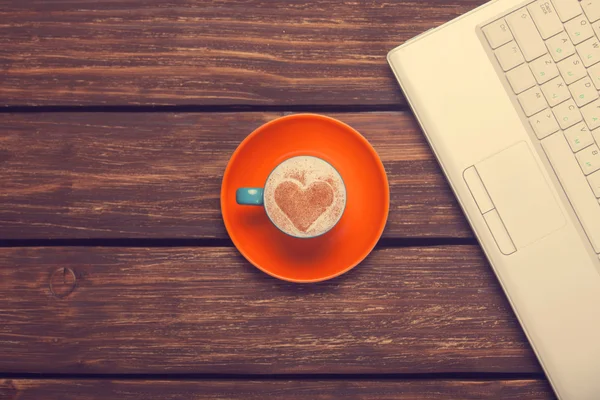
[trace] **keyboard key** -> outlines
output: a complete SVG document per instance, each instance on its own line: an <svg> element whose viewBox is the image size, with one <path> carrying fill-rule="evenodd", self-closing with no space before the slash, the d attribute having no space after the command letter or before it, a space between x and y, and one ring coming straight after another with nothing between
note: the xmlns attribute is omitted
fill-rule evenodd
<svg viewBox="0 0 600 400"><path fill-rule="evenodd" d="M533 116L529 119L533 129L538 139L542 139L555 132L559 130L558 124L551 110L547 109Z"/></svg>
<svg viewBox="0 0 600 400"><path fill-rule="evenodd" d="M579 110L572 99L570 99L562 103L552 109L559 124L562 129L566 129L582 120L581 114Z"/></svg>
<svg viewBox="0 0 600 400"><path fill-rule="evenodd" d="M600 171L598 171L588 176L588 181L594 193L597 198L600 198Z"/></svg>
<svg viewBox="0 0 600 400"><path fill-rule="evenodd" d="M599 97L598 93L589 77L585 77L569 86L569 89L577 105L581 107L595 100Z"/></svg>
<svg viewBox="0 0 600 400"><path fill-rule="evenodd" d="M600 33L600 21L595 21L597 22L591 23L590 24L593 29L594 34L595 32L596 37L598 37Z"/></svg>
<svg viewBox="0 0 600 400"><path fill-rule="evenodd" d="M580 5L578 0L552 0L552 4L553 3L561 21L565 22L581 14L582 12Z"/></svg>
<svg viewBox="0 0 600 400"><path fill-rule="evenodd" d="M540 86L550 106L553 107L571 97L570 92L566 84L560 76Z"/></svg>
<svg viewBox="0 0 600 400"><path fill-rule="evenodd" d="M600 44L595 37L594 37L576 46L577 51L585 67L589 67L599 62L600 60Z"/></svg>
<svg viewBox="0 0 600 400"><path fill-rule="evenodd" d="M526 64L522 64L506 73L507 78L514 92L518 94L531 87L535 86L536 82L534 77L530 69Z"/></svg>
<svg viewBox="0 0 600 400"><path fill-rule="evenodd" d="M529 117L541 111L547 107L546 101L542 92L538 87L534 87L518 95L518 99L522 107L525 114Z"/></svg>
<svg viewBox="0 0 600 400"><path fill-rule="evenodd" d="M507 44L499 48L494 52L503 70L507 71L523 63L524 61L523 55L514 41L512 41Z"/></svg>
<svg viewBox="0 0 600 400"><path fill-rule="evenodd" d="M575 54L557 64L559 70L563 78L568 85L582 78L588 74L580 59L578 55Z"/></svg>
<svg viewBox="0 0 600 400"><path fill-rule="evenodd" d="M570 56L575 53L575 48L570 40L568 36L565 32L562 32L557 35L553 37L546 41L546 44L551 55L553 59L557 62L562 60Z"/></svg>
<svg viewBox="0 0 600 400"><path fill-rule="evenodd" d="M588 127L592 131L600 126L600 100L597 100L585 106L581 110L583 116Z"/></svg>
<svg viewBox="0 0 600 400"><path fill-rule="evenodd" d="M564 134L573 152L577 152L590 145L594 143L594 140L587 126L584 122L581 122L564 131Z"/></svg>
<svg viewBox="0 0 600 400"><path fill-rule="evenodd" d="M598 146L600 146L600 130L593 130L592 132L592 136L593 136L595 141Z"/></svg>
<svg viewBox="0 0 600 400"><path fill-rule="evenodd" d="M538 84L542 84L554 78L559 75L559 72L556 65L549 55L547 54L531 62L529 65L535 77Z"/></svg>
<svg viewBox="0 0 600 400"><path fill-rule="evenodd" d="M586 17L582 15L566 23L565 23L564 27L569 36L571 40L575 45L580 43L590 38L594 35L594 31L592 27Z"/></svg>
<svg viewBox="0 0 600 400"><path fill-rule="evenodd" d="M555 35L563 30L563 25L558 16L551 2L546 0L537 0L536 2L528 6L528 10L536 25L543 39L547 39L550 37Z"/></svg>
<svg viewBox="0 0 600 400"><path fill-rule="evenodd" d="M542 39L527 9L523 8L509 15L506 20L512 32L516 42L519 46L523 53L525 60L531 61L541 56L547 52L546 48Z"/></svg>
<svg viewBox="0 0 600 400"><path fill-rule="evenodd" d="M585 175L588 175L599 170L600 170L600 150L596 144L594 144L585 148L577 153L576 154L577 159Z"/></svg>
<svg viewBox="0 0 600 400"><path fill-rule="evenodd" d="M596 64L588 69L587 71L594 84L596 88L596 89L600 90L600 64Z"/></svg>
<svg viewBox="0 0 600 400"><path fill-rule="evenodd" d="M513 40L513 37L504 19L500 19L484 27L483 31L491 47L495 49Z"/></svg>
<svg viewBox="0 0 600 400"><path fill-rule="evenodd" d="M559 132L546 138L542 142L542 146L560 181L576 213L596 252L600 254L600 204L594 195L573 154L563 135Z"/></svg>
<svg viewBox="0 0 600 400"><path fill-rule="evenodd" d="M581 1L581 5L588 19L592 22L594 22L600 19L600 1L598 0L583 0L585 1Z"/></svg>

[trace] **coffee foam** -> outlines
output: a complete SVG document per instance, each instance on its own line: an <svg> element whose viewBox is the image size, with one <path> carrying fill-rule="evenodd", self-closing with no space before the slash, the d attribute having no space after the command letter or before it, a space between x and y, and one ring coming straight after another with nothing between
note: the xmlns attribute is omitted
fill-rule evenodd
<svg viewBox="0 0 600 400"><path fill-rule="evenodd" d="M293 236L305 238L321 235L331 229L340 219L345 207L346 199L346 190L342 179L338 172L328 163L321 159L310 156L300 156L288 159L279 165L270 175L265 185L264 193L265 209L270 218L279 229ZM327 197L326 201L322 199L317 206L325 210L321 215L316 218L320 211L308 210L310 215L303 215L304 225L297 220L295 225L289 217L276 202L276 193L282 198L281 191L294 189L299 191L296 196L297 203L299 198L310 198L311 193ZM332 201L327 193L323 193L325 183L334 195ZM287 208L294 207L298 208L300 204L294 204ZM313 223L313 215L316 219ZM308 222L312 222L307 228Z"/></svg>

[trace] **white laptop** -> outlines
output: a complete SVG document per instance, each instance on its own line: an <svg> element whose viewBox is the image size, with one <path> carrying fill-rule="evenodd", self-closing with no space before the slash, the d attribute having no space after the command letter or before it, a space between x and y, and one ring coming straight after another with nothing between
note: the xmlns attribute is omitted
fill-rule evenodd
<svg viewBox="0 0 600 400"><path fill-rule="evenodd" d="M575 0L494 0L436 29L426 32L390 52L388 60L455 193L558 396L563 399L600 399L600 96L600 0L579 1Z"/></svg>

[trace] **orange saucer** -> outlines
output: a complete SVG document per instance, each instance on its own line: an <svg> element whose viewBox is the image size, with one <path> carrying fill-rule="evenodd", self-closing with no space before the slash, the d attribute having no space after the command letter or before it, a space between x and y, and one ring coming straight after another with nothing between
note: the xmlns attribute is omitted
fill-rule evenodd
<svg viewBox="0 0 600 400"><path fill-rule="evenodd" d="M378 155L365 138L352 128L337 120L324 116L309 114L298 114L275 119L258 128L243 141L233 154L225 171L221 191L221 210L226 228L235 246L246 259L261 270L277 278L298 283L318 282L336 277L348 271L361 262L372 250L383 232L389 211L389 191L386 173ZM291 157L300 155L316 156L332 164L342 176L346 186L347 200L345 212L336 226L323 236L310 239L298 239L287 235L274 226L267 216L264 208L259 206L241 206L236 203L236 190L241 187L263 187L271 171L281 162Z"/></svg>

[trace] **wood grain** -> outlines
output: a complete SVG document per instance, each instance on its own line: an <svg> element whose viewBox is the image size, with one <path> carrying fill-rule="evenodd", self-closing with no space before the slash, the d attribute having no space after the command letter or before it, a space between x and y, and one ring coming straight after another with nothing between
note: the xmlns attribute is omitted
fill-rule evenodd
<svg viewBox="0 0 600 400"><path fill-rule="evenodd" d="M67 380L0 380L0 398L4 400L84 400L109 399L130 400L135 399L156 400L235 399L245 400L255 399L328 400L332 399L393 400L400 398L404 400L435 400L475 399L531 400L555 399L549 386L544 380L478 381L414 380L400 381L385 381L370 380L350 381L334 380L268 381L254 380L248 381L232 380L216 381L212 380L194 381L121 381Z"/></svg>
<svg viewBox="0 0 600 400"><path fill-rule="evenodd" d="M334 281L311 285L298 285L275 280L251 266L232 248L100 248L94 247L0 248L0 355L0 372L27 373L226 373L230 374L389 373L517 372L541 374L541 369L478 246L447 246L441 247L390 248L375 251L362 265ZM76 280L72 291L71 270Z"/></svg>
<svg viewBox="0 0 600 400"><path fill-rule="evenodd" d="M0 114L3 132L0 138L0 239L85 238L227 238L220 214L219 195L222 176L231 154L245 137L257 127L283 113L27 113L23 114ZM384 238L429 237L473 237L471 232L426 142L411 115L403 112L337 114L332 115L353 126L369 140L378 152L388 173L391 195L390 215Z"/></svg>
<svg viewBox="0 0 600 400"><path fill-rule="evenodd" d="M411 0L362 0L349 2L344 0L298 1L276 0L172 0L160 2L141 0L101 0L82 4L68 0L44 0L36 1L0 0L0 105L136 105L140 104L249 105L375 105L404 104L402 95L385 60L388 51L412 37L452 19L484 3L487 0L431 0L426 2Z"/></svg>

